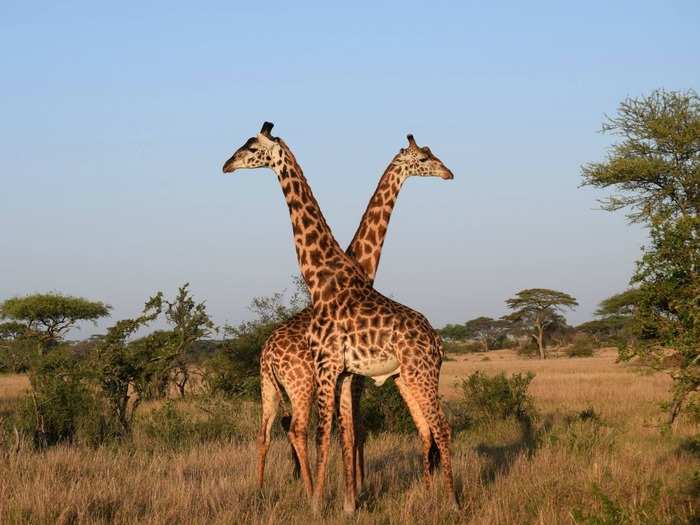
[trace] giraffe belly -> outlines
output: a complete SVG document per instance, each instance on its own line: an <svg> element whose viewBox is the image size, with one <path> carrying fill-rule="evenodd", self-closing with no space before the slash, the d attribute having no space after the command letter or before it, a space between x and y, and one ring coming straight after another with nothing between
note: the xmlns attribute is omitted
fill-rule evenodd
<svg viewBox="0 0 700 525"><path fill-rule="evenodd" d="M398 360L392 355L386 355L352 359L352 352L345 351L345 367L348 372L372 378L379 387L390 377L398 374L400 366Z"/></svg>

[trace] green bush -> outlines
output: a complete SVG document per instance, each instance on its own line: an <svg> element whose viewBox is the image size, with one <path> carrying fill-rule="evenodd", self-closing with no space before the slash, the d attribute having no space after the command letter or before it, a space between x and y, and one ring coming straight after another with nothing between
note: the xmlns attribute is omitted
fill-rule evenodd
<svg viewBox="0 0 700 525"><path fill-rule="evenodd" d="M80 363L70 349L65 347L54 350L36 359L30 375L32 390L20 403L18 418L18 426L23 432L32 437L35 446L44 447L63 442L79 442L91 445L96 445L115 436L113 420L106 413L104 404L85 380L85 374Z"/></svg>
<svg viewBox="0 0 700 525"><path fill-rule="evenodd" d="M536 415L532 398L527 391L534 376L532 372L526 374L515 373L509 378L503 373L490 377L480 371L476 371L458 384L462 395L455 407L458 427L511 418L528 419Z"/></svg>
<svg viewBox="0 0 700 525"><path fill-rule="evenodd" d="M372 433L386 432L405 433L415 433L415 427L409 411L395 384L393 379L389 379L384 385L378 386L368 381L363 394L360 412L367 432Z"/></svg>
<svg viewBox="0 0 700 525"><path fill-rule="evenodd" d="M572 342L565 350L565 354L569 357L592 357L594 354L595 346L595 342L592 336L580 332L575 335Z"/></svg>
<svg viewBox="0 0 700 525"><path fill-rule="evenodd" d="M150 413L143 422L142 429L152 445L158 446L170 449L176 449L207 442L231 440L237 437L238 433L234 423L237 411L235 406L224 401L214 399L207 401L206 405L200 407L208 416L204 418L198 418L185 411L178 409L175 403L171 400L166 401L162 407Z"/></svg>
<svg viewBox="0 0 700 525"><path fill-rule="evenodd" d="M469 341L461 341L447 340L443 342L443 348L445 353L462 354L480 352L482 352L484 349L483 345L477 342Z"/></svg>

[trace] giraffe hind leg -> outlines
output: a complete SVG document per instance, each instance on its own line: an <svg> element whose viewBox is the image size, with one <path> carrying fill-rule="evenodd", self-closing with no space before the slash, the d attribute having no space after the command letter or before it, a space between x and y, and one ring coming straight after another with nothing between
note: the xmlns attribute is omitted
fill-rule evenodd
<svg viewBox="0 0 700 525"><path fill-rule="evenodd" d="M410 389L401 376L395 378L395 383L402 397L408 408L417 430L422 443L423 467L424 482L429 486L431 481L430 475L434 468L431 459L431 454L437 447L431 433L430 427L417 401L413 395Z"/></svg>
<svg viewBox="0 0 700 525"><path fill-rule="evenodd" d="M438 376L436 373L427 383L409 375L403 378L412 396L419 407L429 427L432 436L439 451L441 468L447 491L452 503L456 506L456 498L455 494L450 451L451 443L451 429L439 403L438 390ZM429 444L428 453L430 448Z"/></svg>

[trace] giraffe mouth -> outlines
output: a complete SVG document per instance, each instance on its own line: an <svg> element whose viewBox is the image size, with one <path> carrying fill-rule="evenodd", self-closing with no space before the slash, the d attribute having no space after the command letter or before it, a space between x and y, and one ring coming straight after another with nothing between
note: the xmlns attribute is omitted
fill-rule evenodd
<svg viewBox="0 0 700 525"><path fill-rule="evenodd" d="M232 173L241 166L236 165L235 155L234 157L232 157L224 163L223 168L223 173L228 174Z"/></svg>
<svg viewBox="0 0 700 525"><path fill-rule="evenodd" d="M446 170L446 172L442 174L441 178L444 180L450 180L454 179L454 175L453 174L450 170Z"/></svg>

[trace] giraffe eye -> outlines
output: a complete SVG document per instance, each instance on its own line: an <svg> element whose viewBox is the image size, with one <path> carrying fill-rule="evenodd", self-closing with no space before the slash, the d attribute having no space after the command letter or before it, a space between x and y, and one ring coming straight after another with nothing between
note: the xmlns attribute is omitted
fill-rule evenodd
<svg viewBox="0 0 700 525"><path fill-rule="evenodd" d="M258 149L254 147L250 147L249 150L252 153L254 153L258 151Z"/></svg>
<svg viewBox="0 0 700 525"><path fill-rule="evenodd" d="M428 158L430 157L427 157L425 158L419 159L419 162L426 162L431 159Z"/></svg>

